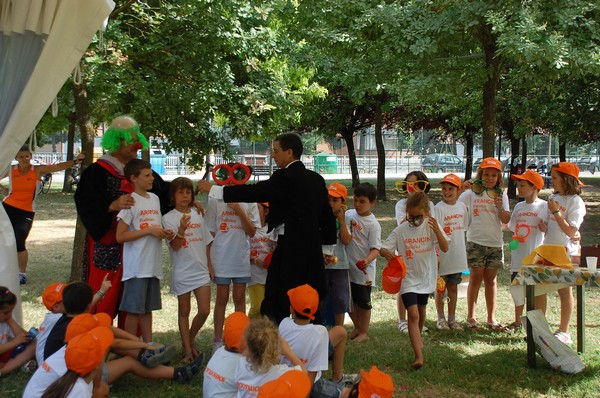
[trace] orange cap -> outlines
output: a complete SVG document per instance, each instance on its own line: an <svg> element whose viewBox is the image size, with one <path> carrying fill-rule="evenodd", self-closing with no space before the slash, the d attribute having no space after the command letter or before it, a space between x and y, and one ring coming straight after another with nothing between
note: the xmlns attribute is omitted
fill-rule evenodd
<svg viewBox="0 0 600 398"><path fill-rule="evenodd" d="M440 184L443 183L448 183L455 186L460 188L462 184L461 178L454 174L449 174L445 176L444 176Z"/></svg>
<svg viewBox="0 0 600 398"><path fill-rule="evenodd" d="M538 173L532 170L526 170L522 175L515 174L511 175L511 179L516 180L522 180L527 181L531 183L540 191L544 186L544 180L542 176Z"/></svg>
<svg viewBox="0 0 600 398"><path fill-rule="evenodd" d="M261 205L268 208L270 207L268 202L260 202Z"/></svg>
<svg viewBox="0 0 600 398"><path fill-rule="evenodd" d="M315 319L314 315L318 309L319 303L319 296L316 290L307 284L305 284L292 289L287 292L291 305L296 312L307 317L312 320Z"/></svg>
<svg viewBox="0 0 600 398"><path fill-rule="evenodd" d="M368 373L363 370L360 371L362 379L359 384L358 391L358 398L391 398L394 392L394 385L391 377L387 374L379 370L376 366L372 366L371 370Z"/></svg>
<svg viewBox="0 0 600 398"><path fill-rule="evenodd" d="M259 398L278 398L282 397L293 398L303 398L307 397L311 389L311 383L307 374L299 370L291 370L286 372L278 378L268 382L259 388L258 395Z"/></svg>
<svg viewBox="0 0 600 398"><path fill-rule="evenodd" d="M67 345L65 353L65 361L68 369L75 372L80 375L87 375L99 365L103 361L106 351L114 341L114 336L112 331L106 327L97 327L87 332L74 337Z"/></svg>
<svg viewBox="0 0 600 398"><path fill-rule="evenodd" d="M502 166L501 162L497 159L492 157L487 157L489 158L484 158L481 162L479 166L480 169L487 168L493 168L502 171Z"/></svg>
<svg viewBox="0 0 600 398"><path fill-rule="evenodd" d="M328 192L329 196L343 198L344 201L346 201L348 193L346 187L339 183L335 182L331 184L330 184L328 188Z"/></svg>
<svg viewBox="0 0 600 398"><path fill-rule="evenodd" d="M63 291L67 284L59 282L56 282L51 284L46 288L42 294L42 301L45 306L50 312L55 304L59 303L63 300L62 295Z"/></svg>
<svg viewBox="0 0 600 398"><path fill-rule="evenodd" d="M552 170L555 170L567 175L569 175L575 178L581 186L584 186L583 182L579 179L579 175L580 171L579 167L576 164L568 162L559 162L559 163L552 166Z"/></svg>
<svg viewBox="0 0 600 398"><path fill-rule="evenodd" d="M108 314L104 313L92 314L86 313L84 314L79 314L73 318L67 327L65 335L65 341L68 342L75 337L79 335L87 332L97 327L110 327L112 322L111 318Z"/></svg>
<svg viewBox="0 0 600 398"><path fill-rule="evenodd" d="M389 261L382 274L382 287L385 292L391 294L397 294L400 290L402 283L402 281L406 274L406 266L404 262L400 256L396 256L395 258Z"/></svg>
<svg viewBox="0 0 600 398"><path fill-rule="evenodd" d="M249 323L249 319L244 312L234 312L227 317L224 322L224 333L223 337L225 344L227 348L239 350L241 347L241 343L244 332Z"/></svg>

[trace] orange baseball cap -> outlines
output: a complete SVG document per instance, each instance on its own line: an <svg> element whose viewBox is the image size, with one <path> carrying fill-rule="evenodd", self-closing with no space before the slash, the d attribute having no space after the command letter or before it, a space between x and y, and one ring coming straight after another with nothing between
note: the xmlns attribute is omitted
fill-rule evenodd
<svg viewBox="0 0 600 398"><path fill-rule="evenodd" d="M333 197L339 197L344 199L344 201L346 200L348 195L347 188L343 185L339 183L335 182L331 184L330 184L328 188L328 194Z"/></svg>
<svg viewBox="0 0 600 398"><path fill-rule="evenodd" d="M261 205L268 208L270 207L268 202L260 202Z"/></svg>
<svg viewBox="0 0 600 398"><path fill-rule="evenodd" d="M268 382L259 388L258 393L258 398L278 398L282 397L295 398L303 398L307 397L311 389L311 383L307 374L299 370L291 370L286 372L278 378Z"/></svg>
<svg viewBox="0 0 600 398"><path fill-rule="evenodd" d="M80 314L74 317L68 325L65 334L65 341L68 342L75 337L98 327L111 327L112 321L109 315L105 313L94 314L86 313L84 314Z"/></svg>
<svg viewBox="0 0 600 398"><path fill-rule="evenodd" d="M559 163L552 166L552 170L555 170L567 175L569 175L575 178L581 186L584 186L584 184L579 178L580 169L579 168L576 164L568 162L559 162Z"/></svg>
<svg viewBox="0 0 600 398"><path fill-rule="evenodd" d="M404 262L400 256L396 256L395 258L389 261L382 274L382 287L385 292L391 294L397 294L400 290L402 283L402 281L406 274L406 266Z"/></svg>
<svg viewBox="0 0 600 398"><path fill-rule="evenodd" d="M42 301L45 307L50 311L55 304L59 303L63 300L62 295L63 291L67 284L59 282L56 282L51 284L46 288L42 294Z"/></svg>
<svg viewBox="0 0 600 398"><path fill-rule="evenodd" d="M74 337L67 345L65 353L65 361L68 369L80 375L87 375L97 367L103 360L107 350L114 341L114 336L112 331L106 327L97 327L87 332Z"/></svg>
<svg viewBox="0 0 600 398"><path fill-rule="evenodd" d="M318 293L314 288L307 284L305 284L292 289L287 292L291 305L296 312L307 317L312 320L316 319L314 315L318 309L319 303L319 297Z"/></svg>
<svg viewBox="0 0 600 398"><path fill-rule="evenodd" d="M502 166L501 162L497 159L492 157L487 157L489 158L484 158L481 162L479 166L480 169L487 168L493 168L502 171Z"/></svg>
<svg viewBox="0 0 600 398"><path fill-rule="evenodd" d="M392 398L394 391L394 385L391 377L387 374L379 370L376 366L372 366L371 370L368 373L361 369L360 373L362 378L359 384L358 390L358 398Z"/></svg>
<svg viewBox="0 0 600 398"><path fill-rule="evenodd" d="M250 321L247 315L243 312L234 312L227 317L224 322L224 333L223 337L225 344L227 348L239 350L241 347L242 338L247 327Z"/></svg>
<svg viewBox="0 0 600 398"><path fill-rule="evenodd" d="M526 170L522 175L515 174L511 175L511 179L516 180L522 180L527 181L531 183L540 191L544 186L544 180L542 176L538 173L532 170Z"/></svg>
<svg viewBox="0 0 600 398"><path fill-rule="evenodd" d="M449 174L445 176L444 176L440 184L443 183L448 183L455 186L460 188L462 184L461 178L454 174Z"/></svg>

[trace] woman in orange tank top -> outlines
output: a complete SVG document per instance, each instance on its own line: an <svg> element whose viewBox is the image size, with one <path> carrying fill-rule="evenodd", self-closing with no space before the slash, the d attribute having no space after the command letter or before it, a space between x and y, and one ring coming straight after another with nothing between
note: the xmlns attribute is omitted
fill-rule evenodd
<svg viewBox="0 0 600 398"><path fill-rule="evenodd" d="M26 270L28 259L28 253L25 246L25 242L31 229L33 220L35 213L35 201L38 191L38 184L43 174L58 172L66 169L82 162L85 156L80 153L75 160L51 165L44 165L35 167L31 164L32 154L28 145L23 145L15 157L18 164L11 167L7 174L9 177L9 189L2 186L2 190L7 194L3 201L3 205L12 224L15 235L17 245L19 272L19 280L21 284L27 283Z"/></svg>

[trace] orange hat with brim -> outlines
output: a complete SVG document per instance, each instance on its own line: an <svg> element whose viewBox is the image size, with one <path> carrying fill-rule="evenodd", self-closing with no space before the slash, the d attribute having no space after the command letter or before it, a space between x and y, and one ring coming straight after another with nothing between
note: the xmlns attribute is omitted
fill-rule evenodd
<svg viewBox="0 0 600 398"><path fill-rule="evenodd" d="M382 274L382 287L385 292L391 294L396 294L401 290L402 281L406 274L406 266L404 262L400 256L398 256L393 259L389 261Z"/></svg>
<svg viewBox="0 0 600 398"><path fill-rule="evenodd" d="M75 337L79 335L87 332L97 327L110 327L112 322L112 321L109 315L105 313L90 314L90 313L78 314L73 318L67 327L65 335L65 342L68 342Z"/></svg>
<svg viewBox="0 0 600 398"><path fill-rule="evenodd" d="M307 284L305 284L292 289L287 292L291 305L297 313L307 317L312 320L316 319L314 315L318 309L319 305L319 297L318 293L314 288Z"/></svg>
<svg viewBox="0 0 600 398"><path fill-rule="evenodd" d="M376 366L372 366L371 370L368 373L361 369L360 373L362 378L358 387L358 398L371 398L375 397L382 398L392 398L394 391L394 385L391 376L379 370Z"/></svg>
<svg viewBox="0 0 600 398"><path fill-rule="evenodd" d="M107 350L114 341L114 336L112 331L106 327L98 327L72 338L67 345L65 353L65 361L68 369L80 375L87 375L97 367L103 360Z"/></svg>
<svg viewBox="0 0 600 398"><path fill-rule="evenodd" d="M289 398L303 398L307 397L311 389L311 382L307 374L299 370L291 370L286 372L278 378L268 382L259 388L258 393L258 398L280 398L284 397Z"/></svg>
<svg viewBox="0 0 600 398"><path fill-rule="evenodd" d="M579 178L580 169L579 168L576 164L568 162L559 162L559 163L552 166L552 170L555 170L567 175L574 177L582 187L585 185Z"/></svg>
<svg viewBox="0 0 600 398"><path fill-rule="evenodd" d="M445 176L444 176L440 184L443 183L448 183L455 186L460 188L462 184L461 178L454 174L449 174Z"/></svg>
<svg viewBox="0 0 600 398"><path fill-rule="evenodd" d="M487 157L489 158L484 158L481 162L479 166L480 169L489 168L493 168L502 171L502 166L501 162L497 159L492 157Z"/></svg>
<svg viewBox="0 0 600 398"><path fill-rule="evenodd" d="M567 249L564 245L545 244L536 248L527 256L522 260L522 264L527 265L548 265L566 268L573 268L572 261L567 253Z"/></svg>
<svg viewBox="0 0 600 398"><path fill-rule="evenodd" d="M55 304L59 303L63 300L62 295L63 291L67 284L60 282L56 282L51 284L46 288L42 294L42 301L45 306L50 312Z"/></svg>
<svg viewBox="0 0 600 398"><path fill-rule="evenodd" d="M531 183L540 191L544 186L544 180L542 176L538 173L532 170L528 170L521 174L515 174L511 175L511 179L516 180L522 180L527 181Z"/></svg>
<svg viewBox="0 0 600 398"><path fill-rule="evenodd" d="M339 183L335 182L334 182L328 186L328 192L329 196L342 198L344 201L347 199L348 191L347 193L347 188L343 185Z"/></svg>
<svg viewBox="0 0 600 398"><path fill-rule="evenodd" d="M224 324L224 330L223 339L225 344L227 348L239 350L242 344L242 338L247 327L250 321L247 315L243 312L234 312L225 319Z"/></svg>

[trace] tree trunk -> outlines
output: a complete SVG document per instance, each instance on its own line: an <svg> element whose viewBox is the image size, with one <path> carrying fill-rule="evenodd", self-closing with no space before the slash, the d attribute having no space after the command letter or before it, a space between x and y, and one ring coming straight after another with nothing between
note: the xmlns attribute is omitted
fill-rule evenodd
<svg viewBox="0 0 600 398"><path fill-rule="evenodd" d="M382 115L381 102L376 100L375 107L375 138L377 153L378 164L377 171L377 199L381 201L386 201L385 162L385 149L382 136Z"/></svg>
<svg viewBox="0 0 600 398"><path fill-rule="evenodd" d="M82 152L86 155L82 165L82 170L92 163L95 131L90 121L90 114L86 83L84 78L80 84L73 82L73 91L75 103L76 122L79 128L82 142ZM70 280L81 280L82 272L82 265L84 254L86 230L78 216L77 220L73 245L73 251Z"/></svg>
<svg viewBox="0 0 600 398"><path fill-rule="evenodd" d="M508 187L507 194L511 200L517 197L516 187L516 183L509 177L513 174L517 174L517 167L514 163L514 160L518 153L520 147L519 142L520 140L514 136L514 127L511 122L507 124L512 129L508 132L510 137L511 153L511 161L510 172L508 178Z"/></svg>
<svg viewBox="0 0 600 398"><path fill-rule="evenodd" d="M473 172L473 148L474 146L473 133L469 131L465 133L465 139L466 161L467 163L465 169L465 180L471 179Z"/></svg>
<svg viewBox="0 0 600 398"><path fill-rule="evenodd" d="M490 157L494 156L494 147L496 135L496 93L499 81L500 71L500 60L496 55L497 47L496 38L493 33L489 24L485 24L480 27L480 37L483 48L485 60L485 67L487 78L483 90L483 104L482 111L483 115L482 124L482 141L483 157Z"/></svg>
<svg viewBox="0 0 600 398"><path fill-rule="evenodd" d="M565 162L566 160L566 145L563 141L562 144L559 140L559 161L561 162Z"/></svg>
<svg viewBox="0 0 600 398"><path fill-rule="evenodd" d="M348 152L350 166L352 178L352 187L355 187L360 184L360 177L358 171L357 161L356 156L354 143L353 139L355 131L350 127L345 127L342 131L342 135L346 143L347 148Z"/></svg>
<svg viewBox="0 0 600 398"><path fill-rule="evenodd" d="M67 149L66 160L69 161L74 159L73 153L74 153L75 126L76 121L74 112L71 112L69 116L69 124L67 142ZM71 168L69 168L64 171L64 175L63 192L72 192L72 181Z"/></svg>

